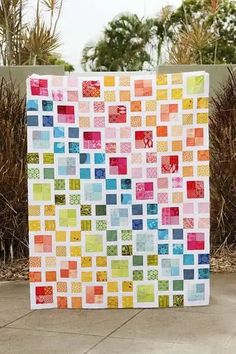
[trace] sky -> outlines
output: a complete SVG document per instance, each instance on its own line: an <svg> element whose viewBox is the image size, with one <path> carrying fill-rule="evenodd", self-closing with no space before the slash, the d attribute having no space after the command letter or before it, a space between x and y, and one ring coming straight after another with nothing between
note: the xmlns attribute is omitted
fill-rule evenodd
<svg viewBox="0 0 236 354"><path fill-rule="evenodd" d="M107 23L120 13L125 12L129 12L134 13L141 17L144 16L153 16L160 11L161 8L166 5L172 5L173 7L177 7L181 4L182 0L100 0L64 0L63 9L58 28L62 45L59 50L65 60L71 62L75 67L76 71L81 70L80 64L81 54L83 49L87 42L98 40L102 34L102 32ZM35 8L36 0L29 0L30 10L31 12Z"/></svg>

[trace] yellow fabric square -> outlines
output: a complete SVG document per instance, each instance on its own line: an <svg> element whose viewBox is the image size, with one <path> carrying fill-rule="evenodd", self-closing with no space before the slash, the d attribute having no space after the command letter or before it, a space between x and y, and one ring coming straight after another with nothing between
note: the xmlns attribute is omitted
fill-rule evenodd
<svg viewBox="0 0 236 354"><path fill-rule="evenodd" d="M92 257L81 257L81 267L92 267Z"/></svg>
<svg viewBox="0 0 236 354"><path fill-rule="evenodd" d="M171 92L172 99L182 99L183 94L183 90L180 88L174 88L176 89L172 89L172 94Z"/></svg>
<svg viewBox="0 0 236 354"><path fill-rule="evenodd" d="M107 300L108 306L108 308L118 308L118 297L116 296L108 296Z"/></svg>
<svg viewBox="0 0 236 354"><path fill-rule="evenodd" d="M118 283L116 282L108 282L107 285L107 291L110 292L118 292Z"/></svg>
<svg viewBox="0 0 236 354"><path fill-rule="evenodd" d="M56 231L56 242L66 242L66 232L64 231Z"/></svg>
<svg viewBox="0 0 236 354"><path fill-rule="evenodd" d="M69 189L72 190L80 190L80 180L78 179L70 179L69 182Z"/></svg>
<svg viewBox="0 0 236 354"><path fill-rule="evenodd" d="M167 74L157 74L156 81L157 85L167 85L168 81L167 83Z"/></svg>
<svg viewBox="0 0 236 354"><path fill-rule="evenodd" d="M54 164L54 154L52 153L44 153L43 156L43 163L46 164Z"/></svg>
<svg viewBox="0 0 236 354"><path fill-rule="evenodd" d="M80 257L81 255L81 247L79 246L71 246L70 249L70 256L73 257Z"/></svg>
<svg viewBox="0 0 236 354"><path fill-rule="evenodd" d="M183 151L183 162L192 162L193 160L193 151Z"/></svg>
<svg viewBox="0 0 236 354"><path fill-rule="evenodd" d="M122 284L122 291L125 292L132 292L133 290L133 282L131 281L123 281Z"/></svg>
<svg viewBox="0 0 236 354"><path fill-rule="evenodd" d="M84 128L89 128L90 126L90 118L88 117L79 117L79 127Z"/></svg>
<svg viewBox="0 0 236 354"><path fill-rule="evenodd" d="M193 115L191 114L184 114L183 117L183 124L185 125L189 125L193 124Z"/></svg>
<svg viewBox="0 0 236 354"><path fill-rule="evenodd" d="M97 271L96 274L96 281L99 282L107 282L107 272L105 271Z"/></svg>
<svg viewBox="0 0 236 354"><path fill-rule="evenodd" d="M48 231L55 231L56 227L55 220L45 220L45 230Z"/></svg>
<svg viewBox="0 0 236 354"><path fill-rule="evenodd" d="M141 127L142 125L142 118L138 116L131 116L131 127Z"/></svg>
<svg viewBox="0 0 236 354"><path fill-rule="evenodd" d="M153 116L146 116L146 126L156 126L157 122L156 121L156 116L152 115Z"/></svg>
<svg viewBox="0 0 236 354"><path fill-rule="evenodd" d="M66 250L66 246L56 246L56 256L61 257L65 257L67 253Z"/></svg>
<svg viewBox="0 0 236 354"><path fill-rule="evenodd" d="M29 216L39 216L40 214L40 206L30 205L28 207L28 212Z"/></svg>
<svg viewBox="0 0 236 354"><path fill-rule="evenodd" d="M209 176L209 166L207 165L201 165L197 167L197 172L198 176Z"/></svg>
<svg viewBox="0 0 236 354"><path fill-rule="evenodd" d="M168 93L167 89L160 89L162 90L157 90L157 94L156 96L157 100L167 100L168 94Z"/></svg>
<svg viewBox="0 0 236 354"><path fill-rule="evenodd" d="M207 124L208 122L208 113L197 113L197 123L200 124Z"/></svg>
<svg viewBox="0 0 236 354"><path fill-rule="evenodd" d="M209 105L209 101L208 97L201 97L197 99L197 108L200 109L207 109Z"/></svg>
<svg viewBox="0 0 236 354"><path fill-rule="evenodd" d="M172 84L182 84L183 80L182 79L182 74L180 73L174 73L170 76L172 76Z"/></svg>
<svg viewBox="0 0 236 354"><path fill-rule="evenodd" d="M79 231L71 231L70 234L70 241L73 242L80 242L81 240L81 232Z"/></svg>
<svg viewBox="0 0 236 354"><path fill-rule="evenodd" d="M173 141L172 144L172 151L182 151L182 140L178 140L180 141Z"/></svg>
<svg viewBox="0 0 236 354"><path fill-rule="evenodd" d="M92 278L93 272L89 271L90 272L81 272L81 281L84 282L92 282Z"/></svg>
<svg viewBox="0 0 236 354"><path fill-rule="evenodd" d="M80 282L71 282L71 292L74 293L81 293L82 287Z"/></svg>
<svg viewBox="0 0 236 354"><path fill-rule="evenodd" d="M192 177L193 175L193 166L183 166L183 177Z"/></svg>
<svg viewBox="0 0 236 354"><path fill-rule="evenodd" d="M157 151L160 152L167 152L168 150L168 142L166 141L161 141L157 142Z"/></svg>
<svg viewBox="0 0 236 354"><path fill-rule="evenodd" d="M145 107L146 111L154 111L152 112L156 111L156 101L154 100L147 100L145 103Z"/></svg>
<svg viewBox="0 0 236 354"><path fill-rule="evenodd" d="M147 258L147 265L150 266L157 266L158 264L158 256L156 255L148 255Z"/></svg>
<svg viewBox="0 0 236 354"><path fill-rule="evenodd" d="M107 257L103 256L99 256L101 257L96 257L96 266L99 267L106 267L107 265Z"/></svg>
<svg viewBox="0 0 236 354"><path fill-rule="evenodd" d="M29 220L28 224L29 228L29 231L40 231L41 229L41 225L40 220Z"/></svg>
<svg viewBox="0 0 236 354"><path fill-rule="evenodd" d="M133 297L131 296L123 296L122 299L122 308L133 308Z"/></svg>
<svg viewBox="0 0 236 354"><path fill-rule="evenodd" d="M45 205L44 208L44 215L47 216L55 216L55 205Z"/></svg>
<svg viewBox="0 0 236 354"><path fill-rule="evenodd" d="M186 110L193 109L193 99L189 98L185 98L187 99L183 99L182 102L182 106L183 110Z"/></svg>
<svg viewBox="0 0 236 354"><path fill-rule="evenodd" d="M119 82L120 86L130 86L130 76L128 76L122 75L121 77L120 75L120 79Z"/></svg>
<svg viewBox="0 0 236 354"><path fill-rule="evenodd" d="M130 101L130 91L128 90L121 90L120 93L120 101Z"/></svg>
<svg viewBox="0 0 236 354"><path fill-rule="evenodd" d="M104 94L104 101L107 102L115 102L116 100L116 96L115 91L105 91Z"/></svg>
<svg viewBox="0 0 236 354"><path fill-rule="evenodd" d="M183 201L183 193L181 192L173 192L172 195L172 202L175 203L182 203Z"/></svg>
<svg viewBox="0 0 236 354"><path fill-rule="evenodd" d="M104 79L104 86L115 86L115 76L105 76Z"/></svg>
<svg viewBox="0 0 236 354"><path fill-rule="evenodd" d="M57 292L67 292L67 283L65 282L58 282L56 283L57 287Z"/></svg>
<svg viewBox="0 0 236 354"><path fill-rule="evenodd" d="M182 136L182 126L173 126L172 129L172 136L177 137Z"/></svg>

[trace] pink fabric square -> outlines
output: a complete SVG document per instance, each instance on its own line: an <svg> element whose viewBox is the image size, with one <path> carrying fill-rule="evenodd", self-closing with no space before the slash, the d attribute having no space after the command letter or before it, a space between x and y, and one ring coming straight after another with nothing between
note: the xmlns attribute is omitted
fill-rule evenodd
<svg viewBox="0 0 236 354"><path fill-rule="evenodd" d="M183 221L183 228L186 229L193 229L194 227L194 218L184 218Z"/></svg>
<svg viewBox="0 0 236 354"><path fill-rule="evenodd" d="M158 203L162 204L164 203L168 203L168 193L158 193Z"/></svg>
<svg viewBox="0 0 236 354"><path fill-rule="evenodd" d="M105 117L95 117L94 120L94 127L105 127Z"/></svg>
<svg viewBox="0 0 236 354"><path fill-rule="evenodd" d="M79 113L89 113L90 111L90 103L88 102L79 102Z"/></svg>
<svg viewBox="0 0 236 354"><path fill-rule="evenodd" d="M194 212L194 204L192 203L184 203L183 206L183 213L186 214L193 214Z"/></svg>
<svg viewBox="0 0 236 354"><path fill-rule="evenodd" d="M209 205L210 207L209 203L199 203L198 206L198 213L209 213Z"/></svg>
<svg viewBox="0 0 236 354"><path fill-rule="evenodd" d="M76 77L70 76L69 75L67 79L68 87L77 87L78 85L78 78Z"/></svg>
<svg viewBox="0 0 236 354"><path fill-rule="evenodd" d="M208 218L199 218L198 222L198 226L201 230L202 227L202 229L206 229L210 228L210 219Z"/></svg>
<svg viewBox="0 0 236 354"><path fill-rule="evenodd" d="M60 87L63 86L63 78L65 77L59 76L53 76L52 79L52 86L56 87Z"/></svg>
<svg viewBox="0 0 236 354"><path fill-rule="evenodd" d="M149 167L151 168L147 168L147 178L156 178L157 176L157 168L153 167L154 168Z"/></svg>
<svg viewBox="0 0 236 354"><path fill-rule="evenodd" d="M157 153L152 152L150 153L146 153L146 163L156 163L157 161Z"/></svg>
<svg viewBox="0 0 236 354"><path fill-rule="evenodd" d="M63 95L63 91L61 90L53 90L52 92L53 100L56 101L63 101L64 99Z"/></svg>
<svg viewBox="0 0 236 354"><path fill-rule="evenodd" d="M132 168L132 178L141 178L143 177L142 173L143 175L142 168Z"/></svg>
<svg viewBox="0 0 236 354"><path fill-rule="evenodd" d="M151 182L146 182L142 183L136 183L136 199L139 200L146 200L153 199L154 194L153 189L153 183Z"/></svg>
<svg viewBox="0 0 236 354"><path fill-rule="evenodd" d="M172 180L172 187L175 188L182 188L183 186L183 178L179 177L173 177Z"/></svg>
<svg viewBox="0 0 236 354"><path fill-rule="evenodd" d="M109 139L113 138L114 140L116 137L116 129L114 128L105 128L105 138Z"/></svg>
<svg viewBox="0 0 236 354"><path fill-rule="evenodd" d="M157 181L157 185L159 189L164 189L168 188L168 178L166 177L162 177L164 178L158 178Z"/></svg>
<svg viewBox="0 0 236 354"><path fill-rule="evenodd" d="M104 113L105 111L105 106L104 102L100 101L96 101L98 102L94 102L93 107L94 105L94 112L97 113Z"/></svg>
<svg viewBox="0 0 236 354"><path fill-rule="evenodd" d="M121 139L126 138L130 138L131 134L131 129L128 127L123 127L121 128L120 129L120 137Z"/></svg>
<svg viewBox="0 0 236 354"><path fill-rule="evenodd" d="M114 142L110 143L106 143L105 146L105 152L108 153L116 153L116 143L112 143Z"/></svg>
<svg viewBox="0 0 236 354"><path fill-rule="evenodd" d="M121 143L120 145L120 149L122 153L131 153L131 143Z"/></svg>

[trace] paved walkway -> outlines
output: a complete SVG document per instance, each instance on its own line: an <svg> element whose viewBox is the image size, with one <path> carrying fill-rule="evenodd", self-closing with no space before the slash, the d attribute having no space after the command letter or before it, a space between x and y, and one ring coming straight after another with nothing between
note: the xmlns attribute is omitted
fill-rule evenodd
<svg viewBox="0 0 236 354"><path fill-rule="evenodd" d="M21 281L0 283L0 353L8 354L15 353L42 353L46 354L57 353L100 353L109 354L124 353L187 354L207 354L236 353L236 274L213 274L211 281L211 305L207 307L174 309L116 310L47 310L29 311L29 294L28 283Z"/></svg>

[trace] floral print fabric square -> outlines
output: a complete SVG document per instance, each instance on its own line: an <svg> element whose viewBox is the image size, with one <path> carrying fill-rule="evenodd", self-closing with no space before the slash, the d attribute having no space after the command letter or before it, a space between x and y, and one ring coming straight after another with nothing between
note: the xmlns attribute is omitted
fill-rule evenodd
<svg viewBox="0 0 236 354"><path fill-rule="evenodd" d="M35 309L52 308L124 308L173 307L207 305L209 301L209 162L208 139L208 102L209 76L204 72L193 72L176 74L134 73L95 74L91 76L32 76L27 81L28 181L31 308Z"/></svg>

